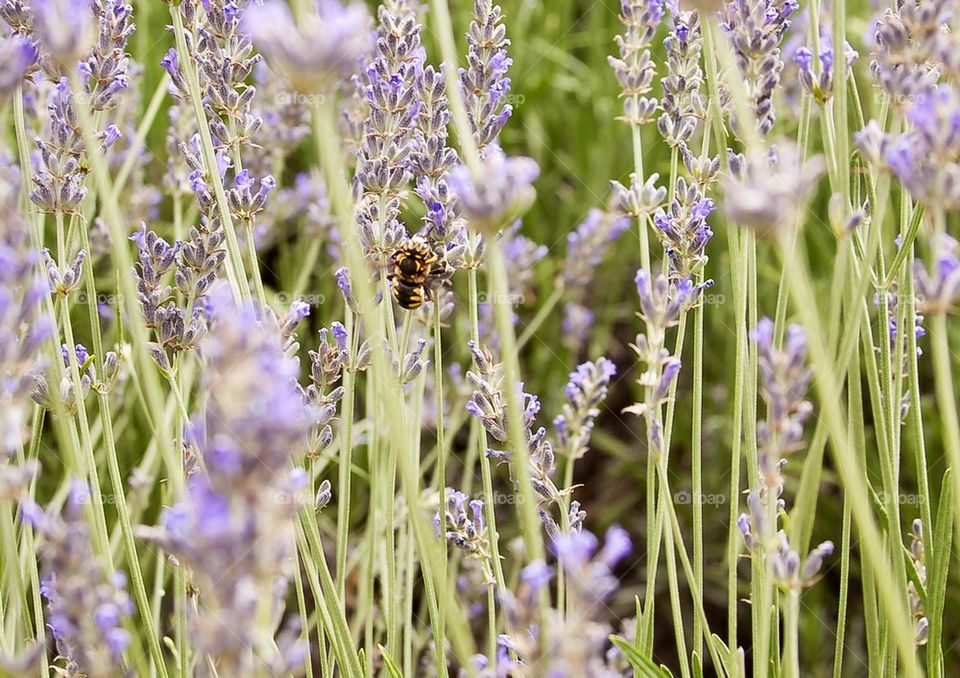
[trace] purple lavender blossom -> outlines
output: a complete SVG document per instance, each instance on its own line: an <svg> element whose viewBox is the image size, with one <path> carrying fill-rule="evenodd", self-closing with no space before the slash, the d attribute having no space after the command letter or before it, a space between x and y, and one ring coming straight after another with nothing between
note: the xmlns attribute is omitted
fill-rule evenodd
<svg viewBox="0 0 960 678"><path fill-rule="evenodd" d="M261 4L252 3L244 14L243 27L257 47L261 50L273 67L281 71L299 92L331 92L339 81L355 72L371 46L371 27L368 11L359 3L342 4L336 0L321 0L316 3L315 10L295 20L286 3L279 0L270 0Z"/></svg>
<svg viewBox="0 0 960 678"><path fill-rule="evenodd" d="M914 275L918 302L917 307L920 312L931 315L953 312L960 297L960 246L955 239L948 235L942 234L933 241L935 256L934 266L929 272L920 261L914 261Z"/></svg>
<svg viewBox="0 0 960 678"><path fill-rule="evenodd" d="M596 536L586 530L566 533L560 536L555 543L555 549L559 563L568 575L575 596L580 599L580 604L591 607L607 600L618 589L618 581L613 572L616 565L632 552L632 544L627 532L615 524L606 532L602 549Z"/></svg>
<svg viewBox="0 0 960 678"><path fill-rule="evenodd" d="M561 267L563 288L576 298L581 297L592 280L595 272L609 248L630 225L630 220L619 213L594 208L589 211L586 217L567 237L567 252L565 262Z"/></svg>
<svg viewBox="0 0 960 678"><path fill-rule="evenodd" d="M929 87L924 93L911 98L904 111L907 119L911 125L909 130L899 135L885 134L873 120L855 137L857 145L871 163L892 171L915 199L931 207L953 210L960 204L960 126L957 121L960 110L960 92L953 85L944 84Z"/></svg>
<svg viewBox="0 0 960 678"><path fill-rule="evenodd" d="M723 194L723 207L730 221L754 228L761 236L778 237L794 226L808 196L826 167L820 155L804 160L795 145L789 142L780 142L772 153L748 159L736 155L730 165L736 170L722 180Z"/></svg>
<svg viewBox="0 0 960 678"><path fill-rule="evenodd" d="M38 51L35 45L18 35L0 37L0 104L23 82L24 77L37 61Z"/></svg>
<svg viewBox="0 0 960 678"><path fill-rule="evenodd" d="M651 91L656 67L648 48L665 12L663 0L621 0L621 21L625 27L625 33L615 37L620 57L608 56L608 61L614 72L621 87L621 96L624 100L624 114L617 119L637 127L652 120L658 105L656 98L647 96Z"/></svg>
<svg viewBox="0 0 960 678"><path fill-rule="evenodd" d="M535 161L526 157L508 158L497 146L490 146L476 177L465 165L458 166L450 172L450 187L457 196L464 216L480 231L495 232L511 219L525 212L533 201L535 194L532 184L539 174L539 167Z"/></svg>
<svg viewBox="0 0 960 678"><path fill-rule="evenodd" d="M126 592L126 577L122 572L106 573L92 550L90 531L83 519L83 506L90 501L89 489L81 483L73 482L63 516L47 512L30 500L25 500L22 506L23 519L43 538L40 551L43 568L40 590L47 603L46 621L56 641L58 653L66 660L66 669L71 676L79 672L95 678L117 675L121 670L123 654L130 642L130 636L122 624L133 614L134 606Z"/></svg>
<svg viewBox="0 0 960 678"><path fill-rule="evenodd" d="M510 42L506 37L506 29L502 22L502 9L490 0L474 0L474 16L466 37L468 44L467 67L460 70L460 82L469 120L476 144L482 156L486 156L487 148L496 144L500 132L512 114L512 105L506 102L511 88L511 79L506 75L513 62L506 52Z"/></svg>
<svg viewBox="0 0 960 678"><path fill-rule="evenodd" d="M447 487L445 504L441 512L437 512L434 517L434 524L439 534L443 534L448 544L464 551L468 557L479 562L487 584L492 584L494 580L492 573L487 529L484 516L484 503L479 499L470 500L468 496L456 490Z"/></svg>
<svg viewBox="0 0 960 678"><path fill-rule="evenodd" d="M702 43L698 12L693 11L671 12L669 23L670 31L664 42L667 53L667 76L661 80L663 95L661 105L664 112L658 119L658 130L669 146L674 147L690 140L706 118L706 103L700 91L703 83L703 72L699 65Z"/></svg>
<svg viewBox="0 0 960 678"><path fill-rule="evenodd" d="M34 31L43 48L50 54L61 68L73 68L91 45L95 38L92 4L92 0L32 0L30 7Z"/></svg>
<svg viewBox="0 0 960 678"><path fill-rule="evenodd" d="M653 219L657 232L663 243L665 252L670 262L670 275L674 280L697 276L703 269L707 263L706 247L714 233L707 222L707 218L715 209L715 202L705 194L697 184L689 183L682 177L678 177L673 200L666 211L662 209L658 210Z"/></svg>
<svg viewBox="0 0 960 678"><path fill-rule="evenodd" d="M790 23L790 17L798 8L797 0L734 0L725 4L722 13L722 26L731 41L742 76L747 86L750 103L757 120L758 129L761 135L767 135L773 128L775 117L773 98L783 67L780 48L782 38Z"/></svg>
<svg viewBox="0 0 960 678"><path fill-rule="evenodd" d="M587 451L587 447L596 417L600 414L599 406L606 397L610 381L617 371L614 363L603 357L594 362L584 362L571 373L565 390L568 402L564 404L563 411L553 422L558 436L558 452L572 459L582 458Z"/></svg>

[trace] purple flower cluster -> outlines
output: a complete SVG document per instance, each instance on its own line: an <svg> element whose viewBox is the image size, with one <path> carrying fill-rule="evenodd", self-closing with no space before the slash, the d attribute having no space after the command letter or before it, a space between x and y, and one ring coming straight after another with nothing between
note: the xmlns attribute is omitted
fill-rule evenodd
<svg viewBox="0 0 960 678"><path fill-rule="evenodd" d="M38 60L38 50L31 42L17 34L7 36L0 36L0 105L23 81L25 76Z"/></svg>
<svg viewBox="0 0 960 678"><path fill-rule="evenodd" d="M514 218L525 212L531 205L535 197L533 183L539 174L539 165L529 157L507 157L498 146L490 146L475 177L466 165L459 165L450 172L450 187L456 195L462 212L474 228L482 232L494 233Z"/></svg>
<svg viewBox="0 0 960 678"><path fill-rule="evenodd" d="M559 676L593 676L601 678L629 675L629 671L609 642L612 629L602 618L606 603L620 586L614 570L632 551L631 541L625 530L615 524L606 531L602 544L594 534L583 530L575 530L560 536L553 547L558 567L564 571L570 592L565 616L555 609L542 610L538 604L544 589L548 587L553 576L553 568L541 561L532 562L521 571L517 591L500 591L500 602L506 613L511 634L498 637L499 653L494 659L479 655L473 660L481 676L530 675L535 669L536 675ZM540 629L545 629L552 642L544 648Z"/></svg>
<svg viewBox="0 0 960 678"><path fill-rule="evenodd" d="M599 406L606 397L610 381L617 371L614 363L606 358L601 358L594 362L586 362L580 365L571 373L565 390L568 401L564 405L562 414L557 416L553 422L557 432L559 453L571 459L582 458L587 451L587 446L596 418L600 414Z"/></svg>
<svg viewBox="0 0 960 678"><path fill-rule="evenodd" d="M619 209L602 210L594 208L589 211L586 217L567 237L567 252L558 281L567 299L563 312L564 341L575 353L585 343L593 321L593 314L585 304L591 285L603 259L613 244L630 225L630 219Z"/></svg>
<svg viewBox="0 0 960 678"><path fill-rule="evenodd" d="M911 128L900 134L885 134L875 121L871 121L855 137L858 148L868 161L880 167L891 170L915 199L931 207L952 210L960 208L960 90L950 84L938 84L911 98L904 111Z"/></svg>
<svg viewBox="0 0 960 678"><path fill-rule="evenodd" d="M371 30L369 13L361 3L342 4L337 0L321 0L311 5L305 15L294 17L286 3L281 0L269 0L262 3L251 3L244 13L243 29L263 53L272 66L286 76L297 91L305 93L331 93L340 80L353 74L368 53L371 45Z"/></svg>
<svg viewBox="0 0 960 678"><path fill-rule="evenodd" d="M733 0L725 4L721 13L722 25L732 44L740 70L748 89L748 93L760 134L765 135L771 131L775 121L774 92L779 82L783 64L780 47L783 36L790 24L790 16L799 8L796 0Z"/></svg>
<svg viewBox="0 0 960 678"><path fill-rule="evenodd" d="M678 280L695 276L702 271L707 262L706 246L714 234L706 220L716 207L714 201L705 195L701 187L694 183L689 183L682 177L678 177L674 197L667 210L659 209L655 215L653 220L670 264L670 278Z"/></svg>
<svg viewBox="0 0 960 678"><path fill-rule="evenodd" d="M466 494L447 487L444 508L434 515L434 525L438 535L443 535L449 544L464 551L467 557L478 561L486 583L490 585L494 582L488 536L484 515L484 503L478 499L471 500Z"/></svg>
<svg viewBox="0 0 960 678"><path fill-rule="evenodd" d="M204 312L204 299L216 281L218 272L227 254L222 246L223 235L222 230L212 233L203 232L200 226L191 228L189 239L172 245L152 231L148 231L145 224L131 238L138 247L138 259L135 273L140 304L148 327L156 332L156 344L151 347L151 353L160 367L169 373L171 364L168 353L192 349L206 333L207 321ZM166 273L173 271L176 290L185 300L182 306L174 297L174 289L165 281Z"/></svg>
<svg viewBox="0 0 960 678"><path fill-rule="evenodd" d="M960 65L955 34L950 25L957 19L956 7L949 1L934 0L930 2L900 2L885 10L875 20L869 37L873 44L870 67L876 81L889 97L896 108L908 106L918 97L927 94L942 75L955 78L960 72Z"/></svg>
<svg viewBox="0 0 960 678"><path fill-rule="evenodd" d="M935 257L934 267L929 272L919 260L914 262L914 276L918 311L930 315L953 312L960 298L960 244L949 235L942 234L933 241Z"/></svg>
<svg viewBox="0 0 960 678"><path fill-rule="evenodd" d="M541 426L534 431L535 419L541 408L539 398L524 391L524 383L513 384L519 394L523 416L523 424L529 456L529 469L533 488L540 501L540 516L551 538L559 534L559 529L548 511L553 504L563 511L568 511L562 501L563 497L571 492L569 488L559 489L552 479L556 469L553 445L546 435L546 429ZM505 389L511 386L503 383L502 365L496 363L488 349L478 347L472 340L468 345L474 360L475 370L467 372L467 380L474 391L466 406L468 413L477 418L491 437L504 444L509 440ZM487 456L506 462L511 462L511 455L504 451L488 449ZM572 502L577 505L573 512L579 515L579 504Z"/></svg>
<svg viewBox="0 0 960 678"><path fill-rule="evenodd" d="M91 546L91 535L83 517L84 506L90 501L89 489L81 483L73 482L63 516L48 512L28 499L22 503L22 519L44 538L40 548L43 571L40 592L47 601L46 622L56 641L58 654L66 660L66 675L86 675L92 678L105 678L121 673L123 654L130 642L130 634L122 627L135 609L126 591L126 576L120 572L106 573Z"/></svg>
<svg viewBox="0 0 960 678"><path fill-rule="evenodd" d="M698 13L694 11L671 12L669 23L669 32L664 42L667 53L667 75L661 81L663 92L661 104L663 112L658 119L658 131L671 148L688 142L696 133L706 118L706 103L700 91L703 83L703 73L700 64L702 41Z"/></svg>
<svg viewBox="0 0 960 678"><path fill-rule="evenodd" d="M833 70L834 56L831 33L821 29L819 47L820 51L819 56L815 60L813 50L807 46L803 46L797 49L794 59L798 69L797 73L801 86L821 103L828 101L833 95ZM849 43L845 42L844 59L848 70L859 56Z"/></svg>
<svg viewBox="0 0 960 678"><path fill-rule="evenodd" d="M753 228L760 236L777 237L794 226L808 196L825 168L824 160L818 156L805 160L793 143L783 141L767 154L752 158L746 158L742 155L729 152L731 175L722 179L723 205L727 218L733 222Z"/></svg>
<svg viewBox="0 0 960 678"><path fill-rule="evenodd" d="M788 327L783 347L776 347L774 337L774 323L765 317L751 333L750 338L757 345L759 370L761 378L760 393L767 407L766 420L757 423L759 486L750 490L747 500L749 511L738 518L738 525L748 549L769 559L775 582L787 589L799 589L810 584L822 568L823 560L833 552L833 544L827 541L814 548L804 561L790 546L785 532L770 520L771 514L777 517L785 510L783 469L789 455L803 449L803 427L814 408L805 398L811 375L806 365L807 342L803 329L795 325Z"/></svg>

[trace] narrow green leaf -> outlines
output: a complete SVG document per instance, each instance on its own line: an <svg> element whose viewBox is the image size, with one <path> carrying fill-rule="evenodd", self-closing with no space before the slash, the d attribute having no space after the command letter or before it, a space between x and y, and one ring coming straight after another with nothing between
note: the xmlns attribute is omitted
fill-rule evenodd
<svg viewBox="0 0 960 678"><path fill-rule="evenodd" d="M926 610L929 623L927 650L928 673L932 676L942 676L943 649L942 645L943 615L948 574L951 556L953 532L954 500L951 483L953 470L948 468L943 477L941 495L934 525L932 543L925 544L930 560L928 575L927 601ZM929 539L929 527L925 526L925 539Z"/></svg>
<svg viewBox="0 0 960 678"><path fill-rule="evenodd" d="M634 671L637 678L664 678L671 677L674 675L665 667L661 666L659 667L650 659L641 655L631 642L620 636L614 635L610 637L611 642L620 650L627 662Z"/></svg>
<svg viewBox="0 0 960 678"><path fill-rule="evenodd" d="M388 674L391 678L403 678L403 673L396 663L383 646L378 644L379 649L385 666L387 670Z"/></svg>

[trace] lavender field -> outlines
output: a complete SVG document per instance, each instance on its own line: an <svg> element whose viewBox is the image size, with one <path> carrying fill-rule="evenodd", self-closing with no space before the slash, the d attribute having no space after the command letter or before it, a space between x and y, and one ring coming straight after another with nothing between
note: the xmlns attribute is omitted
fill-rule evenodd
<svg viewBox="0 0 960 678"><path fill-rule="evenodd" d="M960 2L951 0L453 0L0 0L0 676L609 678L960 675L960 163Z"/></svg>

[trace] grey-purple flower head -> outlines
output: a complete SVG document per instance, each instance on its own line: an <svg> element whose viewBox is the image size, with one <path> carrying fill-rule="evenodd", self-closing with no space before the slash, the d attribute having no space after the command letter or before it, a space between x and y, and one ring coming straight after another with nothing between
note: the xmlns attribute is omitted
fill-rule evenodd
<svg viewBox="0 0 960 678"><path fill-rule="evenodd" d="M95 36L92 8L92 0L33 0L30 5L35 34L43 47L62 68L76 68L76 63L82 58L93 43Z"/></svg>
<svg viewBox="0 0 960 678"><path fill-rule="evenodd" d="M451 188L457 196L463 214L478 231L494 232L527 210L535 198L533 183L539 174L539 167L535 161L526 157L507 157L497 146L491 146L474 176L466 165L457 166L451 171L449 181Z"/></svg>
<svg viewBox="0 0 960 678"><path fill-rule="evenodd" d="M932 239L935 255L935 263L929 272L920 261L914 261L914 271L918 311L932 315L953 312L960 298L960 246L957 241L949 235L941 234L938 238Z"/></svg>
<svg viewBox="0 0 960 678"><path fill-rule="evenodd" d="M341 4L338 0L319 0L307 15L295 18L286 3L281 0L267 0L261 4L251 3L243 16L243 28L272 65L283 73L297 90L303 92L331 92L338 82L357 72L361 63L374 44L371 20L366 8L360 3Z"/></svg>
<svg viewBox="0 0 960 678"><path fill-rule="evenodd" d="M730 221L756 229L759 235L776 238L795 226L800 212L804 207L808 195L825 169L824 161L819 155L805 160L793 142L783 141L776 146L773 152L749 158L734 155L731 159L732 174L722 179L723 195L723 207L727 217Z"/></svg>
<svg viewBox="0 0 960 678"><path fill-rule="evenodd" d="M312 423L311 416L298 387L299 363L285 354L283 338L276 324L259 318L257 310L250 306L237 307L222 286L210 293L211 330L199 347L207 364L202 381L207 399L204 415L195 422L194 438L203 455L213 485L220 490L236 492L246 488L253 493L277 476L284 475L289 465L304 448L305 437Z"/></svg>
<svg viewBox="0 0 960 678"><path fill-rule="evenodd" d="M37 46L17 34L5 37L0 37L0 104L15 90L31 67L36 63L38 56Z"/></svg>

